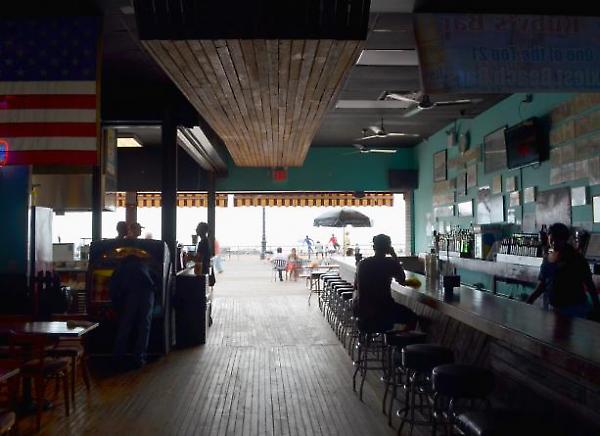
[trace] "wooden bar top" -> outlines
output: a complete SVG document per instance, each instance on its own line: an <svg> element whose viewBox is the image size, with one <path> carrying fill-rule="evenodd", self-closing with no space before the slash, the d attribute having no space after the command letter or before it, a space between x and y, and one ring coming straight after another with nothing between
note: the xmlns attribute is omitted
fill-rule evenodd
<svg viewBox="0 0 600 436"><path fill-rule="evenodd" d="M593 378L600 382L600 323L576 318L572 319L560 316L551 311L546 310L517 301L497 296L488 292L480 291L463 286L454 289L454 294L451 299L445 299L441 291L428 286L424 276L406 271L407 278L413 276L418 278L422 284L418 289L392 283L392 290L399 296L415 300L491 336L523 349L545 359L549 358L562 360L575 357L586 362L592 366ZM335 259L341 264L340 273L345 280L353 281L355 270L354 259Z"/></svg>

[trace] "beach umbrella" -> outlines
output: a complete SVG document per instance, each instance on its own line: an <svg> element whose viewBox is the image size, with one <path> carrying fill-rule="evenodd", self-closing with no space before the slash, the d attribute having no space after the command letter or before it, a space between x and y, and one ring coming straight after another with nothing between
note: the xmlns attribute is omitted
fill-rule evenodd
<svg viewBox="0 0 600 436"><path fill-rule="evenodd" d="M344 227L348 225L355 227L371 227L372 225L370 218L362 213L352 209L346 208L342 208L331 211L329 211L320 215L314 219L313 226L320 227Z"/></svg>

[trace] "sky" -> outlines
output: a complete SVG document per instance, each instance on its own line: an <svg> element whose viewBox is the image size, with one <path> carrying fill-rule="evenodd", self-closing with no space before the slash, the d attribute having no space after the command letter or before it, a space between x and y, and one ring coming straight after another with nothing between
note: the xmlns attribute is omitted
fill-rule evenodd
<svg viewBox="0 0 600 436"><path fill-rule="evenodd" d="M328 207L266 207L266 234L268 247L281 246L288 250L292 247L301 248L303 240L307 234L312 240L326 244L333 232L342 245L344 228L312 227L314 218L327 211L340 208ZM233 201L229 201L230 207L224 208L216 208L216 238L222 247L260 247L262 234L262 207L233 207ZM381 233L389 234L395 246L404 240L404 203L402 195L394 195L394 207L352 207L371 218L373 226L369 228L360 228L346 227L350 245L370 246L373 235ZM53 222L53 242L71 242L80 245L83 238L91 239L91 212L68 212L61 216L55 216ZM177 208L177 240L185 245L192 243L192 237L198 222L207 220L207 208ZM161 208L138 208L138 222L145 227L142 231L142 237L150 233L154 239L161 239ZM119 208L114 212L103 212L103 238L114 237L117 222L125 219L125 208Z"/></svg>

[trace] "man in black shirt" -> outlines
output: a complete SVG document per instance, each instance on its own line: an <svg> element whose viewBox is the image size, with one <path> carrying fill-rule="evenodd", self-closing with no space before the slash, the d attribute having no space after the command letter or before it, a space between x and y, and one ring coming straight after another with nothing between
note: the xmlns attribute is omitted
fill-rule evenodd
<svg viewBox="0 0 600 436"><path fill-rule="evenodd" d="M381 234L373 237L373 247L376 254L372 257L366 258L358 262L355 283L355 291L353 302L355 314L363 327L376 326L383 329L390 329L395 324L404 324L409 329L415 329L417 322L417 315L407 307L395 302L391 294L391 282L394 278L399 284L404 284L405 278L404 271L391 244L391 240L388 235Z"/></svg>
<svg viewBox="0 0 600 436"><path fill-rule="evenodd" d="M548 231L548 240L551 250L543 261L538 278L539 282L535 290L526 301L531 304L544 292L548 298L549 302L555 310L565 316L586 318L591 310L586 294L589 293L595 310L600 309L600 304L589 266L584 257L568 244L570 233L568 227L560 223L551 225Z"/></svg>

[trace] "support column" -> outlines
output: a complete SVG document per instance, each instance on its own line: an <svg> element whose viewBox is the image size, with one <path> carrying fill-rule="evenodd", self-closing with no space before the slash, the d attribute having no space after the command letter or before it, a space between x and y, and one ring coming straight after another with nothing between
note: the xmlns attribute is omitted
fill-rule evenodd
<svg viewBox="0 0 600 436"><path fill-rule="evenodd" d="M405 255L409 256L413 255L414 251L414 234L415 226L413 212L414 208L413 206L414 196L411 190L404 193L405 211Z"/></svg>
<svg viewBox="0 0 600 436"><path fill-rule="evenodd" d="M260 259L265 259L266 253L266 209L264 205L262 208L262 233L261 246L261 250Z"/></svg>
<svg viewBox="0 0 600 436"><path fill-rule="evenodd" d="M167 106L163 120L161 132L162 136L162 195L161 199L162 205L162 226L162 240L166 242L171 254L171 262L173 262L177 253L176 246L177 198L177 128L175 119L173 117L173 111L172 106Z"/></svg>
<svg viewBox="0 0 600 436"><path fill-rule="evenodd" d="M100 166L94 166L92 176L92 241L98 241L102 239L102 211L103 205L102 174Z"/></svg>
<svg viewBox="0 0 600 436"><path fill-rule="evenodd" d="M137 192L126 192L125 203L125 220L127 223L129 225L137 221Z"/></svg>
<svg viewBox="0 0 600 436"><path fill-rule="evenodd" d="M214 253L214 247L216 223L215 224L216 208L216 189L215 172L209 172L208 175L207 207L207 223L209 227L209 245L211 249L211 253L215 254Z"/></svg>

